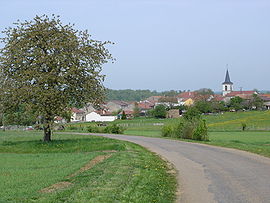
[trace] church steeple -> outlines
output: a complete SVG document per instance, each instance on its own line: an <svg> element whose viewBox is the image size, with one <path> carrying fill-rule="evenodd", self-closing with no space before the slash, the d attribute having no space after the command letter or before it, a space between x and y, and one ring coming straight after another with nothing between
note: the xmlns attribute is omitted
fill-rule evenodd
<svg viewBox="0 0 270 203"><path fill-rule="evenodd" d="M228 68L227 69L225 79L226 80L222 83L223 91L223 96L227 96L225 95L233 91L233 84L230 79Z"/></svg>
<svg viewBox="0 0 270 203"><path fill-rule="evenodd" d="M229 72L227 68L225 79L226 80L222 83L225 84L233 84L230 80Z"/></svg>

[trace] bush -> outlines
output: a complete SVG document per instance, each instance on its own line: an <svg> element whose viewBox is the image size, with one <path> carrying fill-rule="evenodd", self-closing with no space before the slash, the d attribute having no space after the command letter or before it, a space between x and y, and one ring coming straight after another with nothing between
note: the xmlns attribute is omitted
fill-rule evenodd
<svg viewBox="0 0 270 203"><path fill-rule="evenodd" d="M187 111L185 112L183 116L185 120L190 120L188 121L199 119L201 118L201 112L195 107L189 107Z"/></svg>
<svg viewBox="0 0 270 203"><path fill-rule="evenodd" d="M162 128L161 133L163 137L173 137L173 126L169 125L166 125Z"/></svg>
<svg viewBox="0 0 270 203"><path fill-rule="evenodd" d="M208 131L205 120L201 120L203 119L199 120L197 125L195 129L194 128L193 138L191 139L196 140L201 140L208 141L209 139L208 135Z"/></svg>
<svg viewBox="0 0 270 203"><path fill-rule="evenodd" d="M162 136L167 137L175 137L184 139L201 140L205 141L209 140L208 137L208 130L206 125L205 120L200 119L196 119L190 120L184 119L177 123L172 125L165 125L162 129Z"/></svg>
<svg viewBox="0 0 270 203"><path fill-rule="evenodd" d="M125 111L122 112L122 117L121 118L122 120L126 120L127 118Z"/></svg>
<svg viewBox="0 0 270 203"><path fill-rule="evenodd" d="M192 122L188 121L187 120L184 124L181 134L181 138L184 139L193 139L194 135L193 137L195 126L196 125Z"/></svg>
<svg viewBox="0 0 270 203"><path fill-rule="evenodd" d="M67 127L67 130L78 130L78 127L73 125L71 125Z"/></svg>
<svg viewBox="0 0 270 203"><path fill-rule="evenodd" d="M124 132L124 128L115 124L108 126L104 128L104 133L108 133L119 134L123 134Z"/></svg>
<svg viewBox="0 0 270 203"><path fill-rule="evenodd" d="M163 105L158 105L151 111L151 115L156 118L166 118L167 110L166 112L166 107Z"/></svg>
<svg viewBox="0 0 270 203"><path fill-rule="evenodd" d="M245 123L241 123L242 129L242 131L245 131L247 126L247 124Z"/></svg>
<svg viewBox="0 0 270 203"><path fill-rule="evenodd" d="M93 126L91 125L87 127L87 131L91 133L98 133L102 131L100 130L99 129L97 126Z"/></svg>

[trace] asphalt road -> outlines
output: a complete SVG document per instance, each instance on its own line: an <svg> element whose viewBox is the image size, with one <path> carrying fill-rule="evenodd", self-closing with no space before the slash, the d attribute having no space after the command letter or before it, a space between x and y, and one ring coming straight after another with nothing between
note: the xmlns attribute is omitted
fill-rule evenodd
<svg viewBox="0 0 270 203"><path fill-rule="evenodd" d="M137 136L113 135L100 135L102 136L129 141L141 145L158 154L173 164L178 171L178 180L180 188L178 202L191 203L209 203L213 202L228 203L255 203L259 202L270 203L270 159L265 157L238 150L224 148L193 143L188 143L179 141L157 138L153 138Z"/></svg>

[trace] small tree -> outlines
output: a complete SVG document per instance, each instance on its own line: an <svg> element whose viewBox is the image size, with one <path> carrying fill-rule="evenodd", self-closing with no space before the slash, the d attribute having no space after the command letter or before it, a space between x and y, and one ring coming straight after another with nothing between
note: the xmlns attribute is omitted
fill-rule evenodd
<svg viewBox="0 0 270 203"><path fill-rule="evenodd" d="M212 103L209 101L199 100L201 101L196 101L195 103L195 107L202 113L208 113L213 112L213 110Z"/></svg>
<svg viewBox="0 0 270 203"><path fill-rule="evenodd" d="M242 127L242 131L245 131L247 126L247 124L242 122L241 125Z"/></svg>
<svg viewBox="0 0 270 203"><path fill-rule="evenodd" d="M190 121L196 119L200 119L201 117L201 113L197 108L193 106L194 107L189 107L187 111L185 112L183 116L185 119Z"/></svg>
<svg viewBox="0 0 270 203"><path fill-rule="evenodd" d="M58 16L52 16L52 19L44 15L42 16L37 16L31 21L17 22L15 28L7 28L3 33L7 36L1 39L1 42L5 44L0 53L0 86L1 101L6 109L23 104L35 109L36 115L42 118L44 133L43 141L51 141L51 126L55 117L64 114L73 106L81 106L89 102L96 104L100 103L104 97L104 88L102 84L104 77L101 73L102 65L112 59L111 55L105 47L109 42L102 42L91 39L87 31L79 31L74 29L73 25L66 25L62 24Z"/></svg>
<svg viewBox="0 0 270 203"><path fill-rule="evenodd" d="M140 116L140 110L138 106L138 104L136 101L135 104L133 111L133 115L135 119L136 118Z"/></svg>
<svg viewBox="0 0 270 203"><path fill-rule="evenodd" d="M124 120L128 119L127 118L125 111L122 111L122 115L121 119Z"/></svg>
<svg viewBox="0 0 270 203"><path fill-rule="evenodd" d="M235 97L230 100L229 106L235 110L236 111L243 109L244 108L243 105L243 101L245 100L238 96Z"/></svg>
<svg viewBox="0 0 270 203"><path fill-rule="evenodd" d="M154 109L152 113L155 118L166 118L167 110L166 112L166 107L163 105L157 105Z"/></svg>
<svg viewBox="0 0 270 203"><path fill-rule="evenodd" d="M255 108L257 110L262 108L263 106L263 101L257 94L253 94L251 101L251 106Z"/></svg>

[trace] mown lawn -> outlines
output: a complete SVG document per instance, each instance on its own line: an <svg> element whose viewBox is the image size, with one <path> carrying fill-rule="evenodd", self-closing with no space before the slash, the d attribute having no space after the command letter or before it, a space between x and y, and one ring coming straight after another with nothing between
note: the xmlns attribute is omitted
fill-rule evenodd
<svg viewBox="0 0 270 203"><path fill-rule="evenodd" d="M37 132L17 132L0 132L0 202L45 202L79 202L146 202L173 202L175 198L176 185L175 176L168 172L169 169L166 163L154 154L135 144L106 138L88 135L53 135L53 143L44 143L40 141L41 137L41 133ZM110 157L90 168L71 177L69 176L80 169L96 157L103 155L110 155ZM68 182L70 186L48 193L42 193L41 190L54 184L61 182Z"/></svg>

